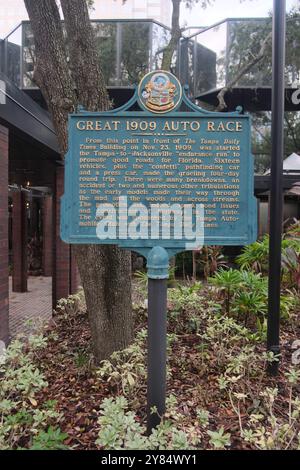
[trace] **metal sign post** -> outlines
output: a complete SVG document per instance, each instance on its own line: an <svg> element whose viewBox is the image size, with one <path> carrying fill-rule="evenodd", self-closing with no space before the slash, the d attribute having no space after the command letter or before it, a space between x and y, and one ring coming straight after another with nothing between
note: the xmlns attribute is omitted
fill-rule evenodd
<svg viewBox="0 0 300 470"><path fill-rule="evenodd" d="M281 277L281 246L283 214L283 193L282 184L284 141L284 99L285 39L286 7L286 0L274 0L273 7L273 59L272 108L272 145L271 168L270 221L269 264L269 290L268 313L267 342L267 350L277 355L280 353L280 342L279 338L280 324L280 299ZM278 372L278 361L274 361L268 364L268 373L275 376Z"/></svg>
<svg viewBox="0 0 300 470"><path fill-rule="evenodd" d="M162 417L165 412L166 385L166 377L167 323L167 283L169 263L169 257L167 252L164 248L157 246L150 251L147 262L148 276L148 371L147 394L147 429L148 435L160 422Z"/></svg>

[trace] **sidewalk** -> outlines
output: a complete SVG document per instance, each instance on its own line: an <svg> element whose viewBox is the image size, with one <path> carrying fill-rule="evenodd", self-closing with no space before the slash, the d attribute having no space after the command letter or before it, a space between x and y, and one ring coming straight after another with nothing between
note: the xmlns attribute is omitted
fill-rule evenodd
<svg viewBox="0 0 300 470"><path fill-rule="evenodd" d="M46 322L51 319L52 313L52 277L28 277L28 293L20 293L12 292L12 278L9 279L9 320L10 334L11 338L15 338L19 333L29 333L41 323Z"/></svg>

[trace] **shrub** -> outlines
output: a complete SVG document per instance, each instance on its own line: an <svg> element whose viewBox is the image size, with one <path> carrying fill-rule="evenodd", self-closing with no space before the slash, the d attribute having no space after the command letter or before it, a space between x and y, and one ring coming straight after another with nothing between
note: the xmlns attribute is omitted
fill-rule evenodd
<svg viewBox="0 0 300 470"><path fill-rule="evenodd" d="M150 436L146 436L146 428L139 422L135 413L128 410L128 403L125 397L120 396L115 399L111 398L104 400L101 406L100 416L98 420L100 427L98 438L96 444L100 446L104 449L113 450L172 450L186 450L194 448L190 442L186 433L175 428L171 421L167 420L163 421L155 430L153 430Z"/></svg>
<svg viewBox="0 0 300 470"><path fill-rule="evenodd" d="M224 432L224 428L222 427L217 431L209 431L207 432L210 437L210 444L216 449L221 450L219 449L224 449L225 447L230 445L230 434Z"/></svg>
<svg viewBox="0 0 300 470"><path fill-rule="evenodd" d="M136 393L146 377L145 358L145 340L147 332L143 328L137 335L135 342L127 348L121 351L114 352L110 357L110 358L101 362L96 374L102 379L104 379L113 386L116 386L119 392L121 392L125 395L131 395Z"/></svg>
<svg viewBox="0 0 300 470"><path fill-rule="evenodd" d="M265 318L267 313L268 297L268 279L260 274L252 271L242 270L240 271L232 269L225 270L223 269L216 273L214 277L210 278L210 282L224 295L224 309L227 314L232 314L238 318L242 316L245 326L255 327L261 339L265 339L266 327ZM296 299L292 292L285 292L281 297L281 318L285 319L289 318L290 312L294 307L296 303Z"/></svg>
<svg viewBox="0 0 300 470"><path fill-rule="evenodd" d="M200 252L200 256L198 260L199 264L203 266L203 270L204 280L211 276L220 268L226 266L227 262L222 252L222 247L218 246L204 246Z"/></svg>
<svg viewBox="0 0 300 470"><path fill-rule="evenodd" d="M205 313L208 309L208 302L201 296L200 292L202 287L200 282L196 282L191 285L185 286L178 284L177 288L169 290L168 295L168 310L169 326L172 331L179 334L189 333L197 333L202 323L205 316Z"/></svg>
<svg viewBox="0 0 300 470"><path fill-rule="evenodd" d="M32 446L31 444L30 450L67 450L68 446L64 445L63 443L69 435L61 432L60 428L54 428L51 426L45 431L40 431L33 439Z"/></svg>
<svg viewBox="0 0 300 470"><path fill-rule="evenodd" d="M257 317L262 322L267 311L267 307L266 298L261 292L257 292L254 290L252 291L239 291L235 297L233 307L233 311L238 315L242 315L244 322L245 326L248 326L249 319L252 317L254 325L256 324Z"/></svg>
<svg viewBox="0 0 300 470"><path fill-rule="evenodd" d="M20 443L28 449L42 448L42 443L46 441L44 436L48 435L47 449L54 448L62 448L62 442L67 436L61 434L58 425L63 416L55 410L56 402L37 403L36 394L49 385L43 374L36 365L34 361L36 351L48 345L46 339L41 335L35 336L31 335L27 343L16 340L10 344L0 367L0 418L1 422L0 433L0 449L19 449ZM55 430L50 426L56 424ZM58 447L58 439L60 443Z"/></svg>
<svg viewBox="0 0 300 470"><path fill-rule="evenodd" d="M63 316L64 319L68 321L72 324L73 320L77 315L86 313L86 306L84 292L81 288L76 294L73 294L65 298L60 299L57 304L55 312L57 314Z"/></svg>
<svg viewBox="0 0 300 470"><path fill-rule="evenodd" d="M288 247L282 254L282 265L285 272L289 278L289 282L291 287L295 286L297 290L300 290L300 253L297 253L294 247Z"/></svg>
<svg viewBox="0 0 300 470"><path fill-rule="evenodd" d="M282 265L283 273L288 280L288 286L291 288L296 287L299 291L300 285L300 247L299 226L300 222L298 222L290 227L288 231L284 234L282 241ZM265 235L261 241L257 241L243 248L243 253L235 259L242 270L253 270L254 272L266 274L268 270L269 244L269 236Z"/></svg>
<svg viewBox="0 0 300 470"><path fill-rule="evenodd" d="M263 241L257 241L249 245L244 247L242 254L237 257L236 260L241 269L246 270L252 269L256 272L260 272L264 273L267 272L268 261L269 247L269 238L266 234L262 240Z"/></svg>
<svg viewBox="0 0 300 470"><path fill-rule="evenodd" d="M226 311L229 315L230 309L230 304L231 298L236 288L241 285L241 277L240 273L236 270L231 268L227 270L225 269L221 269L216 273L214 277L209 278L210 283L214 285L222 292L224 292L225 296Z"/></svg>

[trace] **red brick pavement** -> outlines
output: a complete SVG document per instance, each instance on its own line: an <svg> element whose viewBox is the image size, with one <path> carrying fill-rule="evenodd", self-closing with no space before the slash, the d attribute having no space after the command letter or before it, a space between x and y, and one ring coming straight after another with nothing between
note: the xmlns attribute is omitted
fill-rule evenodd
<svg viewBox="0 0 300 470"><path fill-rule="evenodd" d="M22 293L12 292L12 278L9 279L9 316L10 336L13 340L18 334L27 334L35 330L50 320L52 315L52 277L44 277L28 276L28 292Z"/></svg>

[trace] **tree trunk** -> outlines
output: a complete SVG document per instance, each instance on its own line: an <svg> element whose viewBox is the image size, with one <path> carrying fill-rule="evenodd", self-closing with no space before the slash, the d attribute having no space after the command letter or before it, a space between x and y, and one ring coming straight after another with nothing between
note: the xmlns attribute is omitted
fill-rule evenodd
<svg viewBox="0 0 300 470"><path fill-rule="evenodd" d="M103 75L101 70L99 54L97 50L94 32L91 25L85 0L61 0L61 4L64 16L65 26L68 39L68 50L70 57L70 61L69 65L76 87L79 103L86 109L90 111L107 111L110 107L109 97L107 92Z"/></svg>
<svg viewBox="0 0 300 470"><path fill-rule="evenodd" d="M99 360L106 358L114 351L123 349L132 341L133 330L130 279L128 282L128 269L130 265L129 253L114 246L88 245L76 245L76 255L78 262L79 270L85 293L92 336L95 357Z"/></svg>
<svg viewBox="0 0 300 470"><path fill-rule="evenodd" d="M179 22L180 12L180 6L181 0L172 0L173 8L172 17L171 38L169 43L163 51L163 56L161 69L164 70L169 71L171 67L172 61L173 56L179 40L181 36L181 31Z"/></svg>
<svg viewBox="0 0 300 470"><path fill-rule="evenodd" d="M67 126L68 114L76 109L79 104L92 111L101 111L109 109L110 103L104 82L92 27L89 18L86 0L61 0L64 15L68 46L68 58L59 12L55 0L24 0L29 16L34 37L36 61L34 75L34 80L41 89L51 113L62 155L67 152ZM132 339L133 329L131 298L131 262L130 253L113 246L89 245L74 246L77 262L85 294L96 360L100 361L108 356L114 351L126 347Z"/></svg>

